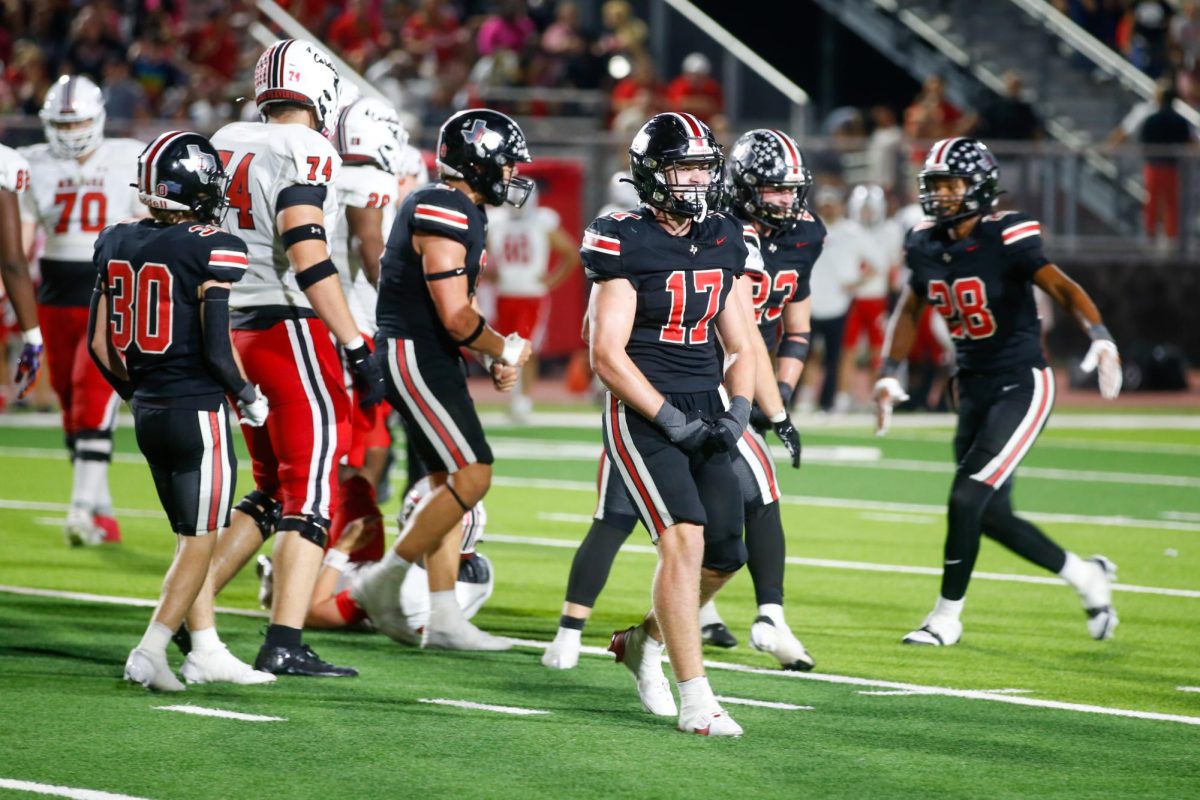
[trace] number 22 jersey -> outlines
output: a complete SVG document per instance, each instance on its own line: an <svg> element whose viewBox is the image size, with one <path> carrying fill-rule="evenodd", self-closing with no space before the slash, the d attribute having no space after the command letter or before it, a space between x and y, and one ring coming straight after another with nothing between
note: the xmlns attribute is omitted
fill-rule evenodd
<svg viewBox="0 0 1200 800"><path fill-rule="evenodd" d="M1001 372L1016 368L1046 366L1040 340L1040 325L1033 293L1033 275L1050 261L1043 255L1040 223L1019 212L1006 211L982 217L967 239L955 240L926 220L913 228L906 241L906 263L911 272L910 288L944 317L955 343L958 368L974 372Z"/></svg>

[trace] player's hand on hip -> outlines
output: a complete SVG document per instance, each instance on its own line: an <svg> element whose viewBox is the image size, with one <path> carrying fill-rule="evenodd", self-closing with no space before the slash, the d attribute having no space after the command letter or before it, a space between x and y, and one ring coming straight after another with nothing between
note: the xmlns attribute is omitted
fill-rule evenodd
<svg viewBox="0 0 1200 800"><path fill-rule="evenodd" d="M251 427L260 427L265 424L269 411L268 399L262 393L258 386L252 386L254 399L238 398L237 405L240 416L239 423Z"/></svg>
<svg viewBox="0 0 1200 800"><path fill-rule="evenodd" d="M1096 339L1092 343L1080 365L1082 370L1089 373L1098 370L1098 380L1100 393L1104 399L1117 399L1123 384L1123 373L1117 347L1113 341L1105 339Z"/></svg>
<svg viewBox="0 0 1200 800"><path fill-rule="evenodd" d="M800 435L789 416L782 420L772 424L772 428L787 450L791 459L792 468L799 469L801 465L802 444Z"/></svg>
<svg viewBox="0 0 1200 800"><path fill-rule="evenodd" d="M14 378L14 385L18 388L17 398L24 398L32 389L36 383L41 369L41 358L43 351L43 345L26 343L23 347Z"/></svg>
<svg viewBox="0 0 1200 800"><path fill-rule="evenodd" d="M353 377L354 385L359 405L364 409L375 405L383 400L385 392L383 376L379 365L366 343L362 341L358 346L344 348L346 360Z"/></svg>
<svg viewBox="0 0 1200 800"><path fill-rule="evenodd" d="M889 429L894 403L907 401L909 397L895 377L885 377L879 379L876 383L872 394L876 404L876 436L883 436Z"/></svg>
<svg viewBox="0 0 1200 800"><path fill-rule="evenodd" d="M510 333L504 339L504 344L502 352L498 360L509 366L518 367L522 366L532 357L532 349L530 341L523 338L518 333Z"/></svg>
<svg viewBox="0 0 1200 800"><path fill-rule="evenodd" d="M500 362L496 362L492 365L491 372L494 388L502 392L507 392L512 390L515 386L520 376L520 368L504 364Z"/></svg>

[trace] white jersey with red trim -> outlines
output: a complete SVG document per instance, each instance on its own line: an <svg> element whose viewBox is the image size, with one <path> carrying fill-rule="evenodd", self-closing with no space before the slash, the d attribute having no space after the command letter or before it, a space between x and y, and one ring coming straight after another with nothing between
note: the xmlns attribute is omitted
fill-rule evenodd
<svg viewBox="0 0 1200 800"><path fill-rule="evenodd" d="M495 271L498 295L508 297L540 297L546 294L545 278L551 257L550 234L560 227L559 214L548 207L517 209L502 206L489 213L488 251L492 267Z"/></svg>
<svg viewBox="0 0 1200 800"><path fill-rule="evenodd" d="M137 177L137 160L146 145L135 139L106 139L81 163L75 159L54 157L46 143L24 147L17 152L28 161L30 181L28 190L22 195L21 216L23 221L34 221L44 229L46 237L42 258L60 261L91 263L95 242L100 232L109 225L136 216L145 216L147 210L139 201L134 183Z"/></svg>
<svg viewBox="0 0 1200 800"><path fill-rule="evenodd" d="M0 143L0 190L11 191L19 194L25 192L29 186L30 174L29 165L26 159L17 151Z"/></svg>
<svg viewBox="0 0 1200 800"><path fill-rule="evenodd" d="M335 185L338 202L342 211L331 239L333 260L339 271L339 278L353 316L360 331L373 336L375 329L375 312L376 294L362 270L362 262L350 231L345 208L380 208L383 212L383 235L386 240L395 211L394 202L398 189L398 179L390 173L371 165L365 165L344 166L337 178Z"/></svg>
<svg viewBox="0 0 1200 800"><path fill-rule="evenodd" d="M222 127L210 140L220 153L230 180L227 196L231 206L221 227L246 241L250 266L245 277L233 287L230 302L231 308L285 307L311 309L311 304L299 287L279 237L276 224L277 204L282 192L292 186L310 186L325 190L322 204L326 236L337 229L340 210L334 185L341 170L341 159L328 140L318 132L300 124L237 123Z"/></svg>

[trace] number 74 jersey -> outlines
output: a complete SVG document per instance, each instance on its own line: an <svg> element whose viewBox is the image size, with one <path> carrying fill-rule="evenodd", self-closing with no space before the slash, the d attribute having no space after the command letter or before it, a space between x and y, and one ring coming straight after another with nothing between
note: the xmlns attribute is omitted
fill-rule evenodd
<svg viewBox="0 0 1200 800"><path fill-rule="evenodd" d="M1000 372L1015 368L1045 366L1040 340L1040 325L1033 293L1033 275L1049 262L1043 253L1040 225L1036 220L1014 210L983 216L968 238L956 241L927 221L914 226L906 241L906 263L911 271L910 288L944 317L954 340L959 368L977 372Z"/></svg>
<svg viewBox="0 0 1200 800"><path fill-rule="evenodd" d="M657 223L647 208L599 217L586 229L581 248L581 259L590 280L597 282L621 278L629 281L637 291L637 312L626 353L656 389L665 393L696 393L716 390L722 380L722 365L717 348L717 334L713 320L723 309L735 279L745 273L750 259L742 224L724 213L709 214L702 223L694 223L688 236L672 236ZM752 268L761 269L761 259L754 259Z"/></svg>
<svg viewBox="0 0 1200 800"><path fill-rule="evenodd" d="M225 125L210 140L218 151L230 178L227 194L229 209L222 224L223 229L241 238L246 244L249 256L249 268L244 278L232 288L230 303L232 309L309 310L304 316L312 316L310 303L298 286L278 235L276 220L281 195L322 207L327 239L335 233L340 209L333 184L341 167L341 160L331 144L319 132L298 124L238 123ZM247 313L235 315L235 327L247 321Z"/></svg>

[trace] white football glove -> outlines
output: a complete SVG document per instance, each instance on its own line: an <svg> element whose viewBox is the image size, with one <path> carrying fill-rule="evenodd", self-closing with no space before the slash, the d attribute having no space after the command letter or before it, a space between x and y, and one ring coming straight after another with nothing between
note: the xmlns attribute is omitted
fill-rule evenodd
<svg viewBox="0 0 1200 800"><path fill-rule="evenodd" d="M237 404L240 414L240 424L252 427L260 427L264 425L269 412L268 401L256 384L255 389L255 400L248 402L238 399Z"/></svg>
<svg viewBox="0 0 1200 800"><path fill-rule="evenodd" d="M501 356L497 360L509 366L519 366L523 354L528 341L515 333L511 333L504 338L504 344Z"/></svg>
<svg viewBox="0 0 1200 800"><path fill-rule="evenodd" d="M1116 398L1119 394L1123 383L1123 373L1117 347L1113 341L1105 339L1096 339L1092 343L1080 365L1081 369L1085 372L1090 373L1098 368L1098 380L1100 392L1103 398L1111 400Z"/></svg>
<svg viewBox="0 0 1200 800"><path fill-rule="evenodd" d="M893 407L896 402L903 402L909 399L909 396L895 377L885 377L880 379L874 384L873 397L876 403L876 435L881 436L885 435L890 425Z"/></svg>

